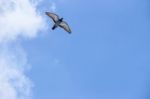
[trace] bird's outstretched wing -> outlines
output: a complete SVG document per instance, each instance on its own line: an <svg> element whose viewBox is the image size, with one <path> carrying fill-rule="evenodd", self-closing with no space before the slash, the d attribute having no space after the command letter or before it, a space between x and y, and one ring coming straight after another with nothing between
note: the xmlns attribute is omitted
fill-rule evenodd
<svg viewBox="0 0 150 99"><path fill-rule="evenodd" d="M48 15L51 19L52 17L52 19L55 23L59 20L59 16L53 13L47 12L45 12L47 16Z"/></svg>
<svg viewBox="0 0 150 99"><path fill-rule="evenodd" d="M59 25L59 26L69 33L71 33L71 30L69 26L66 22L62 21Z"/></svg>

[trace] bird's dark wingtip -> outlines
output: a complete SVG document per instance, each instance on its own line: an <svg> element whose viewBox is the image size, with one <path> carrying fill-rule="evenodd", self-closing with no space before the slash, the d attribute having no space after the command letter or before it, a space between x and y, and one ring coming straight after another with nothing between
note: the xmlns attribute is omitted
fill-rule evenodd
<svg viewBox="0 0 150 99"><path fill-rule="evenodd" d="M50 12L45 12L45 14L48 14Z"/></svg>

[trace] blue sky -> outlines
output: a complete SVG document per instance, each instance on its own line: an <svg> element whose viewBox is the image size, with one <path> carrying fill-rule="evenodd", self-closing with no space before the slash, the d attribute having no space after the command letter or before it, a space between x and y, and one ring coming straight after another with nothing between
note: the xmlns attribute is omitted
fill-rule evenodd
<svg viewBox="0 0 150 99"><path fill-rule="evenodd" d="M28 41L26 40L22 42L23 46L27 53L29 60L30 64L33 66L28 75L34 83L33 94L33 99L150 99L149 91L150 92L149 76L150 64L150 27L150 11L149 13L150 6L150 2L147 0L82 0L77 0L71 1L67 0L57 1L54 1L56 4L56 13L63 17L67 21L70 26L72 30L72 34L70 36L61 29L57 29L54 31L51 30L52 24L51 20L45 15L49 29L41 35L34 39ZM44 5L44 2L39 9L43 9L41 7L46 5L48 9L47 0Z"/></svg>

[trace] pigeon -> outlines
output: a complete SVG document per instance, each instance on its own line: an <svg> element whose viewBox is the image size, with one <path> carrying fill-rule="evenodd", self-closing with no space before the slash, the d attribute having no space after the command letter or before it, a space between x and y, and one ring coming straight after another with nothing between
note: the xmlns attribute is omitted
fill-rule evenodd
<svg viewBox="0 0 150 99"><path fill-rule="evenodd" d="M59 18L59 16L53 13L49 12L45 12L47 16L48 15L53 21L54 23L54 27L53 25L52 30L55 30L57 27L61 27L62 28L70 34L71 32L71 30L68 24L66 23L68 22L63 21L63 18Z"/></svg>

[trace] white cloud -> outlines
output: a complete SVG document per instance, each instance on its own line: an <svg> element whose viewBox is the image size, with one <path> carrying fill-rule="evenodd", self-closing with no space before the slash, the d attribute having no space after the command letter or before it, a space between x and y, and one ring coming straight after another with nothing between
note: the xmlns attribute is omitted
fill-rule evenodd
<svg viewBox="0 0 150 99"><path fill-rule="evenodd" d="M1 44L0 51L0 83L0 99L30 99L32 84L28 77L26 77L24 73L28 65L26 55L25 53L19 46L15 45L14 47L11 45L6 45L2 46Z"/></svg>
<svg viewBox="0 0 150 99"><path fill-rule="evenodd" d="M16 44L17 39L21 37L22 38L31 38L36 37L40 30L46 29L44 27L46 24L45 20L37 11L36 5L38 4L38 1L34 0L0 0L0 99L28 99L32 98L30 97L32 93L32 84L30 80L25 74L25 70L28 68L29 64L27 60L26 54L21 46L17 46L19 45L18 41ZM55 9L55 5L53 5L52 9Z"/></svg>
<svg viewBox="0 0 150 99"><path fill-rule="evenodd" d="M44 20L43 19L37 12L34 4L33 4L28 0L1 0L0 3L0 12L1 10L0 17L0 42L6 42L10 41L15 40L19 37L26 37L31 38L36 36L39 30L43 29L45 24Z"/></svg>

